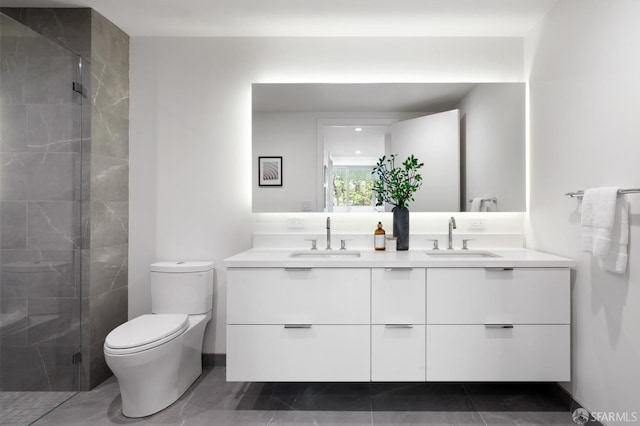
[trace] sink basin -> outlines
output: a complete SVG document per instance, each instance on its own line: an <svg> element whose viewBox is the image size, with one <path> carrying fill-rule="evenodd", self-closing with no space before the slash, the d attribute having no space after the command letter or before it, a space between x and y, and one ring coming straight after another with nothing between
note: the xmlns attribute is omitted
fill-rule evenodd
<svg viewBox="0 0 640 426"><path fill-rule="evenodd" d="M318 259L353 258L360 257L361 255L360 251L354 250L330 250L326 251L322 250L305 250L301 251L294 251L288 257L295 258Z"/></svg>
<svg viewBox="0 0 640 426"><path fill-rule="evenodd" d="M433 251L425 253L429 256L445 258L454 258L459 257L466 258L479 258L498 257L502 257L494 253L486 251L470 250L450 250L444 251Z"/></svg>

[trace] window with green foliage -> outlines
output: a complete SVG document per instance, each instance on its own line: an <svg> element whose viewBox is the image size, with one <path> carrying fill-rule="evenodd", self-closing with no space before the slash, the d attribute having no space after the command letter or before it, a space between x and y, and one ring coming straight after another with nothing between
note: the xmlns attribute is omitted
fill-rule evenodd
<svg viewBox="0 0 640 426"><path fill-rule="evenodd" d="M346 208L347 212L353 207L369 207L373 210L375 203L375 199L373 191L373 177L371 173L371 167L359 166L337 166L333 168L333 206Z"/></svg>

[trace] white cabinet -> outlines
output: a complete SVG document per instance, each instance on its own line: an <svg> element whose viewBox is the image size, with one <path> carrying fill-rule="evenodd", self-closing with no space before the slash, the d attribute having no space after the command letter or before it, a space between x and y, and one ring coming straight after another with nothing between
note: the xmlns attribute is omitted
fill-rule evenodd
<svg viewBox="0 0 640 426"><path fill-rule="evenodd" d="M570 381L570 285L568 268L435 268L427 270L427 381Z"/></svg>
<svg viewBox="0 0 640 426"><path fill-rule="evenodd" d="M373 268L372 273L371 290L372 294L371 305L371 381L425 381L425 268Z"/></svg>
<svg viewBox="0 0 640 426"><path fill-rule="evenodd" d="M314 325L286 327L282 325L228 325L227 330L227 380L232 381L370 381L370 329L368 325Z"/></svg>
<svg viewBox="0 0 640 426"><path fill-rule="evenodd" d="M493 323L522 324L568 324L570 320L570 308L569 268L429 268L427 272L427 324L489 324Z"/></svg>
<svg viewBox="0 0 640 426"><path fill-rule="evenodd" d="M310 268L296 269L274 268L234 268L227 272L227 381L370 381L370 278L371 270L367 268Z"/></svg>
<svg viewBox="0 0 640 426"><path fill-rule="evenodd" d="M511 328L490 328L483 325L427 325L427 381L570 381L570 325L527 325L516 324Z"/></svg>
<svg viewBox="0 0 640 426"><path fill-rule="evenodd" d="M227 381L566 381L570 380L570 268L324 268L274 268L229 268L227 274Z"/></svg>
<svg viewBox="0 0 640 426"><path fill-rule="evenodd" d="M370 324L370 269L340 268L243 268L229 270L227 276L227 324L233 324Z"/></svg>

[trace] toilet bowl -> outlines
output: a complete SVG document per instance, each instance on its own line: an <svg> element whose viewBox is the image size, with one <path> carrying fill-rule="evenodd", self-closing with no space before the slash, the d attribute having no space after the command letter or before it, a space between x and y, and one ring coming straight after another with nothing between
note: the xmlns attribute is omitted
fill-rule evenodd
<svg viewBox="0 0 640 426"><path fill-rule="evenodd" d="M191 263L164 262L152 265L152 293L159 290L163 299L161 312L139 316L121 325L109 333L104 342L104 354L107 364L117 378L121 393L123 414L128 417L142 417L151 415L167 407L177 400L202 373L202 348L205 329L211 317L212 282L213 274L211 262L197 262L207 264L196 267ZM179 291L182 302L178 308L171 307L171 294ZM175 311L190 311L196 313L176 313ZM195 296L185 298L185 292ZM197 312L209 307L204 313Z"/></svg>

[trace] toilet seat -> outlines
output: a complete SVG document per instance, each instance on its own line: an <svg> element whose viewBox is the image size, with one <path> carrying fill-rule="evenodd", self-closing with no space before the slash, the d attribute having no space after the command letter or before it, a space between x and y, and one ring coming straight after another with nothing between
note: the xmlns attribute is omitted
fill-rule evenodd
<svg viewBox="0 0 640 426"><path fill-rule="evenodd" d="M150 349L163 344L175 338L183 333L188 329L189 325L188 315L184 314L145 314L131 320L119 326L108 334L105 340L104 349L106 353L117 355L124 355L138 352Z"/></svg>

